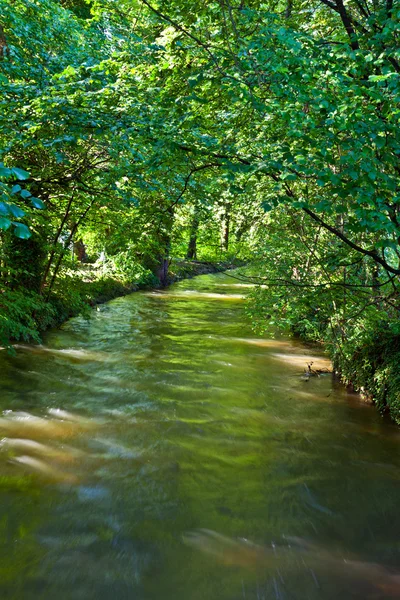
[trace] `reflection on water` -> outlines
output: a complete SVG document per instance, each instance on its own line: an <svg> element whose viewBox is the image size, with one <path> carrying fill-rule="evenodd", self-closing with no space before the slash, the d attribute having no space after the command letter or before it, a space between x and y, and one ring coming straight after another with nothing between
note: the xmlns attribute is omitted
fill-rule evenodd
<svg viewBox="0 0 400 600"><path fill-rule="evenodd" d="M50 482L58 482L76 484L80 481L75 474L61 471L47 462L43 460L27 455L14 457L13 462L27 468L36 474L42 476Z"/></svg>
<svg viewBox="0 0 400 600"><path fill-rule="evenodd" d="M41 347L19 347L16 358L0 352L0 437L0 507L0 597L22 600L115 600L226 600L276 598L321 599L398 598L399 543L396 527L400 486L399 432L353 394L349 394L329 374L301 379L310 361L313 368L326 368L327 360L314 348L308 348L294 340L256 338L244 316L244 304L235 281L221 274L178 283L165 292L139 293L112 301L89 319L72 319L60 330L49 333Z"/></svg>
<svg viewBox="0 0 400 600"><path fill-rule="evenodd" d="M400 571L394 572L380 565L336 556L325 549L300 538L292 537L286 537L283 544L271 543L270 547L263 547L244 539L235 540L209 530L204 529L188 533L183 536L184 543L211 556L224 565L230 565L253 570L257 570L264 574L268 570L279 574L282 585L286 584L281 574L297 570L310 572L317 588L319 588L318 575L324 572L334 573L343 580L347 580L348 590L362 590L367 598L382 597L382 593L387 597L400 598ZM278 589L276 585L275 596L279 597Z"/></svg>
<svg viewBox="0 0 400 600"><path fill-rule="evenodd" d="M196 290L183 290L181 291L165 291L161 292L157 291L149 292L148 295L153 296L157 296L162 299L167 300L172 298L179 299L186 299L188 298L200 300L205 299L212 299L228 301L231 300L243 300L246 296L238 294L218 293L207 292Z"/></svg>
<svg viewBox="0 0 400 600"><path fill-rule="evenodd" d="M75 463L84 459L86 453L65 444L54 446L55 440L75 437L84 431L93 431L98 426L93 420L87 419L63 410L50 408L46 417L35 416L26 412L6 411L5 416L0 419L0 431L6 432L9 437L4 437L0 442L0 448L3 454L2 458L23 468L50 483L63 483L77 485L80 480L76 472L69 472L64 470L59 466ZM52 444L43 444L34 439L52 440ZM20 435L29 437L19 438Z"/></svg>
<svg viewBox="0 0 400 600"><path fill-rule="evenodd" d="M88 349L75 349L73 348L59 349L48 347L41 345L26 345L16 344L15 347L17 350L21 350L35 354L47 353L68 359L80 361L106 361L112 358L109 354L87 350Z"/></svg>
<svg viewBox="0 0 400 600"><path fill-rule="evenodd" d="M3 438L0 443L1 449L11 452L27 453L55 460L62 463L68 463L75 462L84 455L83 453L73 448L63 446L61 450L46 444L39 443L35 441L27 439L9 438Z"/></svg>
<svg viewBox="0 0 400 600"><path fill-rule="evenodd" d="M303 354L301 355L282 353L271 353L271 357L278 360L304 369L308 369L308 366L314 370L325 370L329 371L332 366L330 361L324 357L312 355L308 354L308 355Z"/></svg>

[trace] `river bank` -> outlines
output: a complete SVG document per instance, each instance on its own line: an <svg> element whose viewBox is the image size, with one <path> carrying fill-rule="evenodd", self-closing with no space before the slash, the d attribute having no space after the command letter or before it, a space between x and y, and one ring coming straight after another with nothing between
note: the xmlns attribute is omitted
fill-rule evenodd
<svg viewBox="0 0 400 600"><path fill-rule="evenodd" d="M322 344L332 362L334 371L343 383L361 395L366 402L375 404L380 413L389 415L396 424L400 425L400 328L398 315L395 308L373 298L365 304L361 304L357 295L351 298L353 287L342 289L340 284L331 288L307 286L309 284L274 278L274 273L268 270L271 264L254 264L242 274L239 270L235 275L241 284L253 288L249 295L247 313L258 333L268 333L271 327L290 332L304 342ZM363 287L362 295L366 293Z"/></svg>
<svg viewBox="0 0 400 600"><path fill-rule="evenodd" d="M9 348L16 342L40 342L42 334L48 329L59 326L70 318L80 314L88 315L93 308L116 298L144 289L158 289L162 287L159 281L153 274L146 270L140 271L132 281L108 271L104 265L80 265L75 269L69 272L57 281L51 294L48 298L32 291L4 289L1 295L0 312L0 347ZM195 261L173 258L170 263L167 281L167 287L175 282L200 275L219 272L235 268L243 263L235 260L215 262Z"/></svg>
<svg viewBox="0 0 400 600"><path fill-rule="evenodd" d="M366 403L374 404L380 413L387 415L398 425L400 425L400 337L388 323L378 322L362 335L348 324L346 336L332 335L332 330L323 328L325 323L321 322L319 326L320 337L316 339L314 336L307 335L304 330L293 329L299 339L305 342L310 341L317 341L325 347L328 355L332 362L334 372L340 381L350 389L360 394Z"/></svg>
<svg viewBox="0 0 400 600"><path fill-rule="evenodd" d="M359 392L366 401L374 404L381 413L388 414L393 421L400 425L400 336L383 329L373 331L369 343L361 343L353 346L345 345L345 349L337 347L332 349L331 354L334 366L340 377L342 382L352 387L355 391Z"/></svg>

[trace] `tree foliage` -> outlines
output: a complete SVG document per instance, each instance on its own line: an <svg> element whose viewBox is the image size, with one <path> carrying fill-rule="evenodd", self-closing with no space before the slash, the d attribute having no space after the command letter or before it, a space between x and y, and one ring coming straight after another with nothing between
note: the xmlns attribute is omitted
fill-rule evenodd
<svg viewBox="0 0 400 600"><path fill-rule="evenodd" d="M181 0L18 0L12 5L0 0L0 76L1 94L0 211L2 277L4 292L23 286L47 303L60 285L71 285L71 255L96 261L100 255L128 280L140 272L147 281L150 272L165 285L171 255L210 260L233 254L258 262L254 281L263 283L249 311L260 328L270 321L291 326L314 339L327 340L343 369L352 356L350 351L383 325L395 337L398 333L398 291L400 271L399 114L399 6L391 0L269 0L216 0L206 3Z"/></svg>

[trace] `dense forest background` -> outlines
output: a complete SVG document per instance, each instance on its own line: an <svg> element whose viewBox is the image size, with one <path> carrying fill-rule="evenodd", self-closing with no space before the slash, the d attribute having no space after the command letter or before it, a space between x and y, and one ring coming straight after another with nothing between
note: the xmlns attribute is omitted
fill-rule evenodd
<svg viewBox="0 0 400 600"><path fill-rule="evenodd" d="M90 303L142 285L167 284L170 270L187 269L187 259L208 262L244 261L252 266L241 278L257 285L248 302L248 314L259 331L272 326L289 328L309 340L324 342L344 380L372 395L378 405L400 422L400 357L399 280L400 273L399 110L400 43L399 5L391 0L273 0L269 1L215 0L208 2L177 0L0 0L0 265L1 269L0 342L5 347L17 340L38 340L40 331L84 310Z"/></svg>

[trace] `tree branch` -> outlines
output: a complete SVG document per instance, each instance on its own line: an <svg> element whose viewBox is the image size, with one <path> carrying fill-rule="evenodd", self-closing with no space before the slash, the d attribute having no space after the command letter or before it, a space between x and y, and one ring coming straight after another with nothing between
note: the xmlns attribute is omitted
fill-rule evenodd
<svg viewBox="0 0 400 600"><path fill-rule="evenodd" d="M324 4L339 14L341 18L343 24L349 36L351 42L351 46L354 51L359 48L356 32L354 28L355 27L363 33L366 34L368 33L367 29L360 23L350 16L347 12L342 0L336 0L336 4L330 0L319 0Z"/></svg>
<svg viewBox="0 0 400 600"><path fill-rule="evenodd" d="M380 264L386 271L394 274L395 275L400 275L400 269L397 269L388 264L384 258L380 257L376 250L368 250L364 248L353 242L342 233L341 231L325 222L322 218L308 208L303 206L303 211L307 213L311 218L344 242L346 244L358 252L362 253L363 255L371 257L374 261Z"/></svg>

